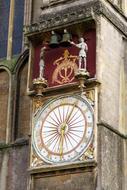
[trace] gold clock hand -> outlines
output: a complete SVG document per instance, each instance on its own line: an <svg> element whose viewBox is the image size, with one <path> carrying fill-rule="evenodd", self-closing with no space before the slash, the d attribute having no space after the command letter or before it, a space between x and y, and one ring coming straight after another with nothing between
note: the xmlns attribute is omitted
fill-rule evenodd
<svg viewBox="0 0 127 190"><path fill-rule="evenodd" d="M63 152L63 148L64 134L65 126L61 127L61 135L60 148L60 158L62 161Z"/></svg>
<svg viewBox="0 0 127 190"><path fill-rule="evenodd" d="M63 123L62 122L61 129L61 135L60 148L60 157L62 161L63 151L63 146L64 138L65 130L67 126L67 122L68 122L71 116L78 101L78 99L74 104L69 114Z"/></svg>
<svg viewBox="0 0 127 190"><path fill-rule="evenodd" d="M65 123L67 123L67 122L70 118L76 105L78 101L76 101L73 106L68 116L65 120Z"/></svg>

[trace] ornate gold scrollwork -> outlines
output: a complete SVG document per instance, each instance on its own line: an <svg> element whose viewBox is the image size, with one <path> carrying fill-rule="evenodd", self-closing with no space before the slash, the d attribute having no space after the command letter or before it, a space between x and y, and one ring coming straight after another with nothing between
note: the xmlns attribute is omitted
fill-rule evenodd
<svg viewBox="0 0 127 190"><path fill-rule="evenodd" d="M86 91L85 95L87 98L89 100L94 103L95 99L95 90L88 90L90 91Z"/></svg>
<svg viewBox="0 0 127 190"><path fill-rule="evenodd" d="M44 164L42 160L34 154L32 156L32 161L31 166L34 167L38 167L43 165Z"/></svg>
<svg viewBox="0 0 127 190"><path fill-rule="evenodd" d="M38 108L42 107L43 104L42 97L36 97L35 99L34 97L33 104L33 113L35 113L37 109L40 109Z"/></svg>
<svg viewBox="0 0 127 190"><path fill-rule="evenodd" d="M53 65L57 65L56 68L53 73L52 79L52 83L64 84L70 82L72 82L74 79L74 74L72 74L76 72L78 68L76 62L77 58L78 58L77 56L69 55L69 51L67 50L65 50L63 56L64 57L61 57L54 62Z"/></svg>

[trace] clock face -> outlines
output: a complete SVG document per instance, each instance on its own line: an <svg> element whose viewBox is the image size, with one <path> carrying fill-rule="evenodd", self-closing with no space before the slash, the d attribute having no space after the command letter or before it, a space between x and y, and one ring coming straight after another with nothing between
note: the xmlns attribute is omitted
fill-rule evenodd
<svg viewBox="0 0 127 190"><path fill-rule="evenodd" d="M34 118L33 138L32 143L35 151L41 159L48 163L57 163L73 161L79 159L81 156L87 149L92 140L93 134L93 125L94 127L93 120L94 122L93 110L91 106L86 99L82 98L82 97L77 95L73 96L67 95L69 96L62 96L58 98L52 100L45 105Z"/></svg>

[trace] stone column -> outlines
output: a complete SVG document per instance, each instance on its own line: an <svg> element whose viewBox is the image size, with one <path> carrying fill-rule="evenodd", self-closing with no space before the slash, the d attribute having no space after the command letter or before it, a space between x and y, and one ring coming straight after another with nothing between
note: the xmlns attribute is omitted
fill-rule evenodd
<svg viewBox="0 0 127 190"><path fill-rule="evenodd" d="M8 39L7 54L7 58L9 61L12 57L12 50L13 36L14 21L14 14L15 4L15 0L11 0L10 3L10 10L9 19L9 23L8 27L9 25L8 32Z"/></svg>
<svg viewBox="0 0 127 190"><path fill-rule="evenodd" d="M24 13L24 25L29 25L31 23L32 9L32 0L25 0Z"/></svg>

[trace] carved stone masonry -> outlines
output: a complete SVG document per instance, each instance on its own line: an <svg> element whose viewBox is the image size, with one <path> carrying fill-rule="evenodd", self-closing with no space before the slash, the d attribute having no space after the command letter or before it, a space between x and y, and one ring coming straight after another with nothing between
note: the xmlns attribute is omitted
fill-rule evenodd
<svg viewBox="0 0 127 190"><path fill-rule="evenodd" d="M32 33L41 31L46 32L47 30L51 30L55 27L63 26L67 24L76 24L80 19L80 21L86 19L91 18L93 17L93 13L96 15L104 14L115 26L125 34L127 35L127 28L122 21L111 12L102 2L98 1L92 1L85 3L85 1L84 0L84 4L76 6L76 5L70 8L67 8L65 9L52 14L52 13L45 14L41 14L39 19L38 22L26 27L25 35L28 35ZM58 0L58 1L59 3L60 1ZM61 0L62 3L63 0ZM48 0L44 0L46 1ZM55 1L57 2L57 0ZM52 2L54 3L56 2ZM92 6L92 10L91 8Z"/></svg>
<svg viewBox="0 0 127 190"><path fill-rule="evenodd" d="M46 32L48 30L52 30L54 26L55 27L59 27L61 25L63 26L70 23L72 24L72 21L75 25L77 22L78 21L84 19L92 18L91 6L93 7L93 11L96 12L98 12L100 6L98 2L92 2L88 3L84 3L83 5L74 6L70 8L72 9L67 8L65 9L52 14L53 13L44 14L42 13L39 18L38 22L33 24L29 26L26 26L25 35L29 35L30 34L41 31Z"/></svg>
<svg viewBox="0 0 127 190"><path fill-rule="evenodd" d="M45 7L52 5L61 3L71 1L73 0L43 0L42 8Z"/></svg>

